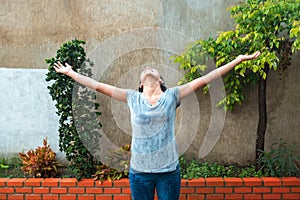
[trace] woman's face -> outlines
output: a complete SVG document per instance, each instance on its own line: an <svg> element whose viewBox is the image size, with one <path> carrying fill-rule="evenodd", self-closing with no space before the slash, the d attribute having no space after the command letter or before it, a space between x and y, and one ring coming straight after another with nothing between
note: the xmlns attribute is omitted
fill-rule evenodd
<svg viewBox="0 0 300 200"><path fill-rule="evenodd" d="M144 71L142 72L140 77L141 83L143 83L147 77L148 76L150 76L158 80L160 80L160 75L158 71L157 70L150 67L146 67Z"/></svg>

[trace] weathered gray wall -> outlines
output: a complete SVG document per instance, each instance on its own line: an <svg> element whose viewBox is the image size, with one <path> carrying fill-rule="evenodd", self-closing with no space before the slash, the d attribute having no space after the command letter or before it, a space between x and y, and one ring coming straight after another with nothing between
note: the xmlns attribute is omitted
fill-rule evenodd
<svg viewBox="0 0 300 200"><path fill-rule="evenodd" d="M225 30L233 26L226 8L237 2L237 0L224 1L214 0L210 1L200 0L168 0L164 1L156 0L152 1L138 0L125 1L123 0L89 0L85 1L75 0L4 0L0 2L1 38L1 50L0 55L2 67L17 68L46 68L44 59L53 55L62 42L75 38L87 40L87 52L93 48L93 40L101 42L108 38L117 34L137 28L148 27L160 27L173 29L194 38L205 38L209 36L214 36L218 31Z"/></svg>
<svg viewBox="0 0 300 200"><path fill-rule="evenodd" d="M155 27L166 28L177 31L193 39L213 37L219 32L235 27L226 8L240 1L237 0L224 1L216 0L171 0L159 1L133 0L129 1L117 0L80 1L76 0L13 0L2 0L0 4L0 37L1 44L0 57L1 61L0 68L13 68L46 69L45 58L53 57L56 51L63 42L76 38L87 41L86 49L88 56L103 42L122 33L145 27ZM271 72L268 87L268 103L269 121L265 145L269 148L271 143L282 137L292 143L298 144L300 140L299 132L300 128L299 121L300 109L298 105L300 97L298 76L300 75L299 68L299 57L295 56L291 67L280 76L276 73ZM244 163L255 158L255 150L256 130L258 118L257 113L257 87L254 86L247 91L247 100L233 112L227 112L225 124L221 135L216 145L205 159L234 163ZM112 84L118 84L125 74L133 71L145 64L153 63L162 66L170 66L160 68L167 81L168 86L174 86L179 79L177 66L168 61L170 53L160 49L148 49L144 48L125 53L114 60L104 71L104 75L100 77L100 81ZM130 137L121 129L115 120L110 99L99 94L98 98L101 104L103 131L117 145L130 142ZM200 91L197 95L199 102L200 122L196 137L187 152L191 157L198 157L198 153L203 141L210 122L211 110L210 96L203 96ZM7 129L3 129L5 121L1 120L6 116L0 116L0 136L7 134ZM36 143L32 143L30 137L27 141L30 148L36 147ZM16 134L14 141L26 137L25 134L33 134L28 132L20 137ZM9 80L7 86L14 84L14 80ZM3 103L3 92L1 91L0 103ZM29 112L25 109L19 108L19 112ZM46 111L55 115L55 109ZM38 117L33 117L33 121L39 122ZM16 127L15 123L11 122L10 127ZM31 83L24 81L24 87ZM175 73L169 73L169 69L173 69ZM25 119L16 123L26 123ZM33 112L42 112L34 108ZM102 53L98 55L101 60ZM139 77L133 77L134 81ZM37 101L35 98L29 101Z"/></svg>

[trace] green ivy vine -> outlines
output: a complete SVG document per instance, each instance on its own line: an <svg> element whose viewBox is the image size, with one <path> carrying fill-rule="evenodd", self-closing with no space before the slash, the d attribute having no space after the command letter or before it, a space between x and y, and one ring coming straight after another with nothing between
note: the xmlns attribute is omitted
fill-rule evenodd
<svg viewBox="0 0 300 200"><path fill-rule="evenodd" d="M62 44L62 45L57 52L56 56L45 60L48 65L49 63L48 72L46 75L46 81L51 81L52 85L48 86L49 92L53 101L55 101L56 112L59 117L59 150L64 152L68 161L70 161L70 167L75 173L78 178L89 177L96 172L96 165L99 163L93 154L97 147L90 147L87 150L85 141L89 141L89 144L94 145L98 144L99 136L98 130L102 123L96 121L90 117L101 115L98 109L99 105L96 101L95 92L76 84L72 78L56 72L53 67L55 62L68 63L73 67L73 70L87 76L91 76L92 74L91 68L93 64L86 56L85 49L81 46L85 44L85 41L75 39Z"/></svg>

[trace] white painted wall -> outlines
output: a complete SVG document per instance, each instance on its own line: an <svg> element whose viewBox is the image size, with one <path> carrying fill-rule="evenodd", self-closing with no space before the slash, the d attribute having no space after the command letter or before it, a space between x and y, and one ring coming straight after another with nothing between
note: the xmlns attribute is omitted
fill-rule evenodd
<svg viewBox="0 0 300 200"><path fill-rule="evenodd" d="M57 157L63 157L63 153L59 152L58 143L58 118L54 104L48 92L47 85L51 84L45 81L47 70L45 69L22 69L0 68L0 148L0 154L7 156L10 156L11 154L34 149L39 146L42 146L43 139L47 137L51 148L57 153Z"/></svg>

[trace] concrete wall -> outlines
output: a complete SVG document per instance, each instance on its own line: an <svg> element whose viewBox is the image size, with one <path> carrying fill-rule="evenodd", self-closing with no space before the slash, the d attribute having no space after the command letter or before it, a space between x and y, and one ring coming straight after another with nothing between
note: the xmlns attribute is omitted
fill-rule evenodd
<svg viewBox="0 0 300 200"><path fill-rule="evenodd" d="M14 88L15 93L10 93L8 89L1 89L1 98L0 131L1 141L7 141L1 146L1 152L8 153L26 148L34 148L40 143L45 135L51 137L50 141L57 150L57 120L54 107L47 90L43 75L47 72L44 59L54 56L56 51L63 42L76 38L86 40L86 53L96 64L96 74L93 78L110 84L133 88L138 87L138 75L142 67L147 64L156 65L166 80L168 86L175 86L181 75L177 65L170 62L170 55L183 51L185 44L196 39L202 38L213 37L220 31L231 29L234 25L226 8L240 1L237 0L224 1L216 0L179 0L151 1L133 0L129 1L119 0L84 1L74 0L39 0L19 1L5 0L0 2L0 39L1 43L0 58L1 75L0 79L6 88ZM257 113L257 87L253 86L246 91L247 98L243 105L232 112L223 113L214 109L212 96L203 96L200 91L192 100L184 100L183 107L178 110L179 117L176 128L179 133L180 143L185 143L184 151L192 157L199 158L199 152L205 143L205 148L209 150L205 158L209 160L216 160L228 163L244 163L255 158L255 152L256 130L258 118ZM270 74L268 89L269 122L266 139L266 147L281 137L295 144L300 143L299 132L299 88L296 79L299 75L299 57L295 56L293 60L293 66L279 76L276 72ZM103 95L98 95L102 114L100 119L103 125L102 131L111 143L118 146L130 142L130 128L126 106L117 104ZM212 126L221 126L221 131L219 135L212 135L214 140L211 144L207 138ZM189 110L199 112L199 119L191 117L185 110L189 105L194 106ZM11 117L9 122L7 116L16 116L19 112L19 117L15 120ZM168 35L161 37L162 30L167 30ZM25 102L31 106L18 106L21 102ZM31 115L30 120L23 117L27 114ZM210 119L216 111L217 117ZM157 29L148 29L144 27L156 27ZM198 127L195 131L193 124ZM43 98L43 105L39 102ZM20 71L14 68L22 68ZM29 129L27 123L31 124Z"/></svg>
<svg viewBox="0 0 300 200"><path fill-rule="evenodd" d="M0 155L5 155L24 151L26 153L29 149L27 148L35 148L38 146L42 146L43 138L48 138L48 142L53 150L58 153L60 157L64 156L58 151L58 117L55 113L54 103L48 93L47 86L50 84L45 82L45 69L18 69L0 68L0 86L1 90L0 105L1 114L0 115Z"/></svg>

